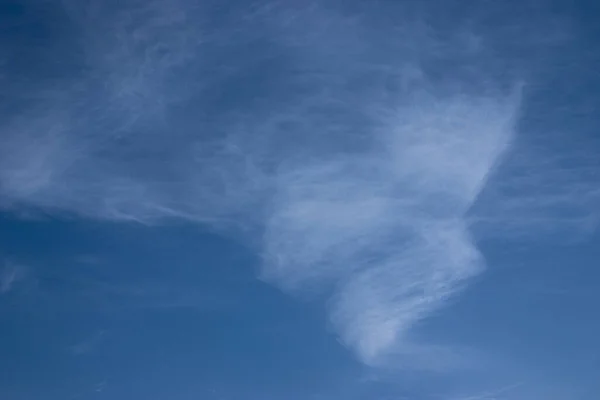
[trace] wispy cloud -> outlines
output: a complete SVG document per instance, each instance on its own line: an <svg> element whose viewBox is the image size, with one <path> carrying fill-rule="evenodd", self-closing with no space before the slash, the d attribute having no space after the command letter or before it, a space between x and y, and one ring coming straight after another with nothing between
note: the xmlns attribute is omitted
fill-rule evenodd
<svg viewBox="0 0 600 400"><path fill-rule="evenodd" d="M482 265L481 256L473 244L463 216L477 196L490 170L511 139L513 110L501 101L485 99L466 101L458 98L394 109L395 116L384 124L382 147L347 157L293 166L278 175L278 190L271 205L264 242L266 261L263 271L265 278L289 289L301 288L307 284L331 281L336 287L332 302L332 321L341 334L344 342L356 350L364 361L372 362L393 348L411 326L439 306L469 278L478 273Z"/></svg>
<svg viewBox="0 0 600 400"><path fill-rule="evenodd" d="M7 262L3 262L5 263L0 267L0 295L9 293L19 281L23 280L26 276L26 270L23 266Z"/></svg>
<svg viewBox="0 0 600 400"><path fill-rule="evenodd" d="M3 124L3 145L0 154L0 194L4 208L34 207L71 212L86 217L154 223L166 218L184 218L218 227L250 242L262 259L261 278L293 294L317 289L328 295L332 327L365 364L378 365L393 357L417 366L435 350L409 337L410 328L439 308L485 266L469 230L473 216L466 217L512 143L522 94L518 84L487 78L490 61L484 41L460 32L435 40L430 27L408 23L401 33L366 18L349 20L315 8L293 10L294 18L267 24L291 13L277 8L244 14L225 28L203 26L206 11L180 2L127 2L122 9L84 13L75 8L71 13L83 27L90 73L76 78L55 105L43 104ZM359 41L348 40L359 26L364 34ZM547 198L536 191L536 202ZM565 196L565 203L579 207Z"/></svg>
<svg viewBox="0 0 600 400"><path fill-rule="evenodd" d="M74 355L84 355L92 352L105 340L106 330L100 330L91 335L78 343L77 343L69 347L70 352Z"/></svg>
<svg viewBox="0 0 600 400"><path fill-rule="evenodd" d="M565 236L580 238L582 233L586 234L594 231L600 221L600 163L595 155L600 144L596 138L581 138L576 132L558 139L556 134L546 134L536 140L522 140L523 144L513 150L504 164L494 175L475 205L469 219L479 234L490 236L511 237L521 240L542 235L557 234L562 237L561 241L570 241Z"/></svg>
<svg viewBox="0 0 600 400"><path fill-rule="evenodd" d="M510 395L514 390L524 386L524 383L517 383L509 385L494 390L486 391L486 392L459 398L456 400L498 400L502 399L511 398Z"/></svg>

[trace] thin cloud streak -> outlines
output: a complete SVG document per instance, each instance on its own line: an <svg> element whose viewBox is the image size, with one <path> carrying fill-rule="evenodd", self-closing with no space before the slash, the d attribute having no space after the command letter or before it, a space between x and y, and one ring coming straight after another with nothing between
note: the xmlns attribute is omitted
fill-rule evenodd
<svg viewBox="0 0 600 400"><path fill-rule="evenodd" d="M27 271L23 266L14 264L9 262L5 262L0 268L0 295L8 294L13 290L16 284L26 278Z"/></svg>

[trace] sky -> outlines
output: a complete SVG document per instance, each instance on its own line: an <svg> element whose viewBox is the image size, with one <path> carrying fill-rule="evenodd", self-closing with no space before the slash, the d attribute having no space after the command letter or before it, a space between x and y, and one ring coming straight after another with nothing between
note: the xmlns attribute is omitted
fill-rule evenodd
<svg viewBox="0 0 600 400"><path fill-rule="evenodd" d="M600 123L596 115L600 97L600 11L592 2L431 0L270 0L0 0L0 400L584 400L600 398L600 269Z"/></svg>

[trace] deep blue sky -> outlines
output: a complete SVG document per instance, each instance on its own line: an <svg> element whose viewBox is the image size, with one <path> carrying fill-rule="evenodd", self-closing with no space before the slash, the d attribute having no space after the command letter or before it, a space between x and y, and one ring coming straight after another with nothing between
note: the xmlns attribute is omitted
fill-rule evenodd
<svg viewBox="0 0 600 400"><path fill-rule="evenodd" d="M0 400L106 399L193 400L586 400L600 397L600 270L600 126L596 110L600 100L600 10L592 2L384 1L293 1L111 0L0 0Z"/></svg>

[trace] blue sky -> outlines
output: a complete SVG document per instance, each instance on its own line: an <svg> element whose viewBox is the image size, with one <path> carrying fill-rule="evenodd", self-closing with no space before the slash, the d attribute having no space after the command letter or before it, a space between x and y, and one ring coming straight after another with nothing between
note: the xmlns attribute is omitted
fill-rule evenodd
<svg viewBox="0 0 600 400"><path fill-rule="evenodd" d="M15 1L0 1L0 398L9 400L54 399L245 400L558 400L595 399L600 391L600 319L596 317L600 296L600 231L600 134L595 109L600 98L598 13L591 3L447 1L239 1L163 0L83 1L79 0Z"/></svg>

